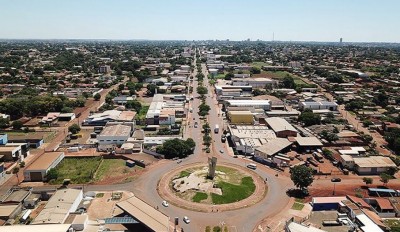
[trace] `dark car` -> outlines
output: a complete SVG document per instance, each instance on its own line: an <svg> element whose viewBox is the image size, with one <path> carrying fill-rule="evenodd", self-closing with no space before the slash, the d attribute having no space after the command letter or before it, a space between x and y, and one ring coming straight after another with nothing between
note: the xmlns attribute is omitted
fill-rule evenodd
<svg viewBox="0 0 400 232"><path fill-rule="evenodd" d="M341 182L341 178L333 178L332 177L331 182Z"/></svg>

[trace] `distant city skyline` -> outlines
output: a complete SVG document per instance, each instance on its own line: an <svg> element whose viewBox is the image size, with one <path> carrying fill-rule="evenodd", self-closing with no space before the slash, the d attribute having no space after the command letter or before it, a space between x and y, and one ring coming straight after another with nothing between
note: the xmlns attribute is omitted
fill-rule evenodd
<svg viewBox="0 0 400 232"><path fill-rule="evenodd" d="M400 18L397 11L400 7L400 1L390 0L383 1L365 0L328 0L324 1L314 0L285 0L281 1L259 0L236 1L222 0L215 1L209 0L195 1L173 0L165 1L149 0L145 1L127 0L112 1L102 0L70 0L66 1L36 0L15 0L11 1L1 0L2 12L0 16L0 39L96 39L119 40L242 40L248 39L269 41L273 40L282 41L300 41L339 42L342 37L344 42L400 42Z"/></svg>

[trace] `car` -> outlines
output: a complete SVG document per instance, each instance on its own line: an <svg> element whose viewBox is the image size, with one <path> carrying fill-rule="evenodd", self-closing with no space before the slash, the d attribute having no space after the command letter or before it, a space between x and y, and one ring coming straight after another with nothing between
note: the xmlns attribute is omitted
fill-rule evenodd
<svg viewBox="0 0 400 232"><path fill-rule="evenodd" d="M194 128L198 128L198 125L196 124L195 123Z"/></svg>
<svg viewBox="0 0 400 232"><path fill-rule="evenodd" d="M190 219L186 216L185 217L184 215L183 220L186 224L189 224L190 223Z"/></svg>
<svg viewBox="0 0 400 232"><path fill-rule="evenodd" d="M341 178L333 178L332 177L331 182L341 182Z"/></svg>
<svg viewBox="0 0 400 232"><path fill-rule="evenodd" d="M164 207L168 207L169 205L170 204L166 201L163 201L162 204Z"/></svg>
<svg viewBox="0 0 400 232"><path fill-rule="evenodd" d="M223 154L224 152L225 151L221 149L220 152L221 153Z"/></svg>
<svg viewBox="0 0 400 232"><path fill-rule="evenodd" d="M177 162L178 164L182 162L182 160L180 158Z"/></svg>
<svg viewBox="0 0 400 232"><path fill-rule="evenodd" d="M238 156L236 155L234 155L233 158L238 158Z"/></svg>

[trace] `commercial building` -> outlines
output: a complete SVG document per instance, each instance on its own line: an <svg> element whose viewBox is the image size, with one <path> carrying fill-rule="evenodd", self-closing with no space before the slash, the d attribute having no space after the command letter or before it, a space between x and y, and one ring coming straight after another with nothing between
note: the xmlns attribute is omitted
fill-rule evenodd
<svg viewBox="0 0 400 232"><path fill-rule="evenodd" d="M33 232L70 232L70 230L71 224L50 224L46 225L18 225L6 226L2 226L0 230L2 232L28 232L26 231Z"/></svg>
<svg viewBox="0 0 400 232"><path fill-rule="evenodd" d="M288 140L284 138L275 138L270 140L266 143L256 148L255 149L254 155L261 158L266 159L270 158L276 154L282 152L290 146L293 143Z"/></svg>
<svg viewBox="0 0 400 232"><path fill-rule="evenodd" d="M332 111L337 111L338 105L338 104L334 102L322 101L318 102L310 101L304 101L299 103L299 108L303 110L305 109L318 110L322 110L326 109Z"/></svg>
<svg viewBox="0 0 400 232"><path fill-rule="evenodd" d="M266 110L266 111L271 109L271 105L269 100L226 100L226 107L232 106L233 107L246 107L250 109L261 109Z"/></svg>
<svg viewBox="0 0 400 232"><path fill-rule="evenodd" d="M70 212L75 212L78 208L79 205L83 198L83 191L76 189L63 189L61 190L57 190L47 203L44 208L34 220L31 224L63 224L68 216Z"/></svg>
<svg viewBox="0 0 400 232"><path fill-rule="evenodd" d="M0 205L0 220L2 220L6 221L10 219L14 219L21 213L22 209L22 204L3 204L5 205ZM2 231L1 228L0 231Z"/></svg>
<svg viewBox="0 0 400 232"><path fill-rule="evenodd" d="M54 168L63 160L64 156L64 152L48 152L50 153L45 153L41 155L38 159L28 166L24 171L24 180L27 181L44 181L47 173L51 168Z"/></svg>
<svg viewBox="0 0 400 232"><path fill-rule="evenodd" d="M259 77L261 78L233 78L232 81L232 85L235 86L251 86L254 88L265 88L265 86L275 86L279 83L275 80L273 80L269 78Z"/></svg>
<svg viewBox="0 0 400 232"><path fill-rule="evenodd" d="M320 140L316 137L296 137L294 138L296 142L298 147L301 149L305 149L305 150L309 149L310 150L314 150L322 148L323 145Z"/></svg>
<svg viewBox="0 0 400 232"><path fill-rule="evenodd" d="M99 66L99 73L110 73L111 71L111 67L108 65L101 65L103 66Z"/></svg>
<svg viewBox="0 0 400 232"><path fill-rule="evenodd" d="M253 114L249 111L229 111L228 113L228 117L230 121L231 124L244 124L253 125L254 123L254 119Z"/></svg>
<svg viewBox="0 0 400 232"><path fill-rule="evenodd" d="M237 151L247 154L251 154L254 153L254 148L258 147L266 143L270 140L276 138L275 133L266 126L253 126L237 125L233 125L228 127L229 132L227 135L231 141Z"/></svg>
<svg viewBox="0 0 400 232"><path fill-rule="evenodd" d="M0 161L22 161L30 154L29 149L29 145L26 143L7 143L3 145L0 145Z"/></svg>
<svg viewBox="0 0 400 232"><path fill-rule="evenodd" d="M298 132L297 131L288 121L282 118L276 117L273 117L269 118L265 118L266 122L271 129L275 132L277 137L285 138L290 137L296 137Z"/></svg>
<svg viewBox="0 0 400 232"><path fill-rule="evenodd" d="M130 111L109 110L99 113L93 114L83 121L82 125L87 126L104 126L109 122L133 122L136 114L136 112Z"/></svg>
<svg viewBox="0 0 400 232"><path fill-rule="evenodd" d="M107 124L105 128L102 131L97 137L98 143L100 146L103 145L112 145L110 144L117 145L121 145L127 141L130 136L131 138L133 123L132 125L118 124Z"/></svg>
<svg viewBox="0 0 400 232"><path fill-rule="evenodd" d="M166 232L170 231L170 219L169 217L145 202L134 196L118 203L117 202L117 206L127 214L131 216L145 226L151 231L158 232Z"/></svg>
<svg viewBox="0 0 400 232"><path fill-rule="evenodd" d="M186 114L184 109L184 105L186 100L186 95L170 95L154 94L152 102L146 115L146 124L149 125L161 125L159 124L170 125L175 124L176 118L183 118Z"/></svg>
<svg viewBox="0 0 400 232"><path fill-rule="evenodd" d="M363 157L353 158L354 160L354 167L356 172L361 175L374 175L379 174L385 172L390 168L395 168L397 167L395 163L388 157L380 156L371 156L367 157Z"/></svg>

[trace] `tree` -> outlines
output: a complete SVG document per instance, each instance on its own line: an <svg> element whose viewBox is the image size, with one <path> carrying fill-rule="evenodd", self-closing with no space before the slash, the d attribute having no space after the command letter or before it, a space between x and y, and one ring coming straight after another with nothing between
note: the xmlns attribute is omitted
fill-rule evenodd
<svg viewBox="0 0 400 232"><path fill-rule="evenodd" d="M3 129L10 127L9 126L9 120L4 118L0 117L0 128Z"/></svg>
<svg viewBox="0 0 400 232"><path fill-rule="evenodd" d="M166 159L171 159L177 157L182 158L186 157L190 154L192 153L194 147L190 147L194 145L192 141L183 140L175 138L175 139L165 141L161 146L157 147L156 151L159 153L164 155Z"/></svg>
<svg viewBox="0 0 400 232"><path fill-rule="evenodd" d="M23 123L21 121L15 120L17 121L13 121L12 124L11 124L14 130L19 130L23 127Z"/></svg>
<svg viewBox="0 0 400 232"><path fill-rule="evenodd" d="M81 129L79 125L78 124L74 124L68 127L68 131L72 133L73 134L77 134Z"/></svg>
<svg viewBox="0 0 400 232"><path fill-rule="evenodd" d="M388 174L386 173L381 173L380 176L380 181L385 185L387 184L392 177Z"/></svg>
<svg viewBox="0 0 400 232"><path fill-rule="evenodd" d="M155 93L157 88L158 88L156 85L152 84L148 84L147 87L147 95L150 96L154 96Z"/></svg>
<svg viewBox="0 0 400 232"><path fill-rule="evenodd" d="M293 167L290 171L291 177L291 179L295 186L303 191L305 190L312 184L313 180L312 169L308 167L301 165Z"/></svg>
<svg viewBox="0 0 400 232"><path fill-rule="evenodd" d="M124 106L129 109L133 109L137 112L139 112L142 106L142 105L139 101L135 100L131 101L127 101L126 105Z"/></svg>
<svg viewBox="0 0 400 232"><path fill-rule="evenodd" d="M250 71L252 75L253 74L260 74L261 72L261 70L260 69L256 67L252 67Z"/></svg>
<svg viewBox="0 0 400 232"><path fill-rule="evenodd" d="M296 85L294 81L293 77L288 74L283 78L282 83L283 87L286 88L295 89L296 87Z"/></svg>
<svg viewBox="0 0 400 232"><path fill-rule="evenodd" d="M62 113L72 113L73 111L74 110L70 107L63 107L61 110Z"/></svg>
<svg viewBox="0 0 400 232"><path fill-rule="evenodd" d="M120 91L124 90L125 86L124 84L119 84L118 89Z"/></svg>
<svg viewBox="0 0 400 232"><path fill-rule="evenodd" d="M98 93L97 92L94 96L94 98L97 102L98 101L101 99L101 95Z"/></svg>
<svg viewBox="0 0 400 232"><path fill-rule="evenodd" d="M186 144L193 150L195 148L196 144L192 138L188 138L186 141Z"/></svg>
<svg viewBox="0 0 400 232"><path fill-rule="evenodd" d="M373 183L373 179L368 177L364 177L363 180L363 182L367 185L372 184Z"/></svg>
<svg viewBox="0 0 400 232"><path fill-rule="evenodd" d="M47 172L46 177L47 181L54 180L56 180L57 179L59 175L58 171L54 168L52 168Z"/></svg>
<svg viewBox="0 0 400 232"><path fill-rule="evenodd" d="M203 86L199 86L198 88L197 86L197 93L201 95L204 95L208 93L208 89L207 88Z"/></svg>
<svg viewBox="0 0 400 232"><path fill-rule="evenodd" d="M313 113L310 109L305 109L301 114L298 119L299 121L304 123L305 126L309 126L313 125L320 124L321 120L321 117L318 115Z"/></svg>
<svg viewBox="0 0 400 232"><path fill-rule="evenodd" d="M16 166L12 169L12 173L16 175L18 180L19 183L19 178L18 174L20 170L20 167Z"/></svg>
<svg viewBox="0 0 400 232"><path fill-rule="evenodd" d="M224 78L226 80L231 80L234 76L234 74L230 72L226 74Z"/></svg>

